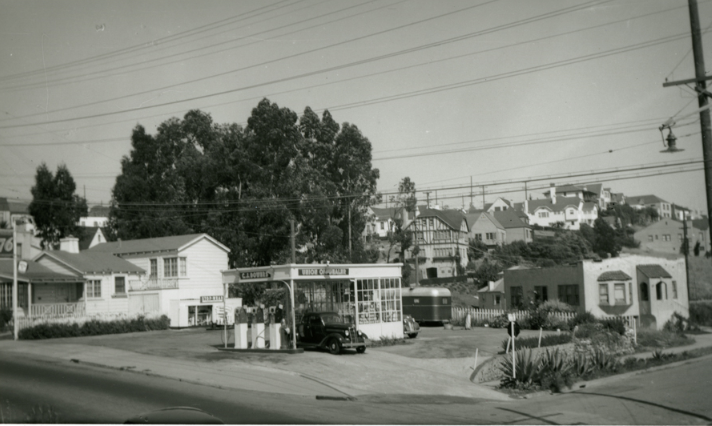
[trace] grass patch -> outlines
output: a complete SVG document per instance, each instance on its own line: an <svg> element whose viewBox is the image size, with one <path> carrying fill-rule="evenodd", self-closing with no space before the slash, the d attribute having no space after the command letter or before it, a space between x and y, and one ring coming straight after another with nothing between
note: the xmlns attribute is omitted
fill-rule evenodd
<svg viewBox="0 0 712 426"><path fill-rule="evenodd" d="M645 352L657 349L661 349L689 345L696 341L692 338L685 335L663 330L653 330L641 329L637 331L637 341L636 352Z"/></svg>
<svg viewBox="0 0 712 426"><path fill-rule="evenodd" d="M378 347L391 346L411 344L414 343L410 339L400 338L391 338L383 336L378 340L370 340L370 347Z"/></svg>
<svg viewBox="0 0 712 426"><path fill-rule="evenodd" d="M56 409L49 405L43 405L37 404L33 406L26 412L17 407L12 405L9 400L6 399L3 404L0 404L0 423L4 424L13 423L55 424L60 423L59 415Z"/></svg>
<svg viewBox="0 0 712 426"><path fill-rule="evenodd" d="M55 338L87 336L149 331L156 330L165 330L169 328L170 320L165 314L159 318L153 319L148 319L142 316L131 319L125 319L109 321L91 320L80 325L76 322L72 323L42 323L20 330L18 334L19 339L29 340Z"/></svg>

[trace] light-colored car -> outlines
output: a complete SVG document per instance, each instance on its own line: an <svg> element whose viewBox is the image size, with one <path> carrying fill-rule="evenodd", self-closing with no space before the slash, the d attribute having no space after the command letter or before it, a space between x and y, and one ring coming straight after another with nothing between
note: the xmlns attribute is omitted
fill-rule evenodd
<svg viewBox="0 0 712 426"><path fill-rule="evenodd" d="M415 321L411 315L407 314L403 316L404 334L411 338L416 338L418 334L420 329L419 324Z"/></svg>

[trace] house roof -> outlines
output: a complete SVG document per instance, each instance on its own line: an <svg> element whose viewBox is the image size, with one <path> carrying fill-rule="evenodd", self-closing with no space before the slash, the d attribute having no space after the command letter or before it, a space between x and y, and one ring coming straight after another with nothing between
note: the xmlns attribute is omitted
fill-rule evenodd
<svg viewBox="0 0 712 426"><path fill-rule="evenodd" d="M549 199L529 200L528 203L529 212L533 213L536 209L541 207L545 207L555 212L560 212L571 206L575 206L577 209L582 200L577 197L560 197L556 196L556 204L552 204L552 201Z"/></svg>
<svg viewBox="0 0 712 426"><path fill-rule="evenodd" d="M102 235L106 236L100 227L84 227L82 237L80 238L78 243L80 251L88 250L91 242L95 236L98 232L102 232Z"/></svg>
<svg viewBox="0 0 712 426"><path fill-rule="evenodd" d="M114 255L110 253L102 252L85 251L78 253L71 253L59 250L53 251L46 251L40 254L36 259L46 256L54 259L76 270L81 273L103 272L126 273L145 273L146 271L130 262Z"/></svg>
<svg viewBox="0 0 712 426"><path fill-rule="evenodd" d="M381 208L371 207L371 209L376 217L381 220L386 220L390 218L391 219L395 218L396 214L398 210L397 208Z"/></svg>
<svg viewBox="0 0 712 426"><path fill-rule="evenodd" d="M673 278L661 265L657 264L644 264L642 265L637 265L637 269L649 278Z"/></svg>
<svg viewBox="0 0 712 426"><path fill-rule="evenodd" d="M227 247L208 235L209 234L193 234L154 238L130 240L98 244L88 251L98 251L111 253L117 255L135 253L167 252L180 250L202 238L206 238L228 252L231 251Z"/></svg>
<svg viewBox="0 0 712 426"><path fill-rule="evenodd" d="M668 202L654 195L643 195L639 196L626 196L626 203L630 205L636 205L653 204L663 202L667 203Z"/></svg>
<svg viewBox="0 0 712 426"><path fill-rule="evenodd" d="M489 285L478 290L478 293L491 292L495 292L504 293L505 291L504 280L505 279L501 278L494 282L491 291Z"/></svg>
<svg viewBox="0 0 712 426"><path fill-rule="evenodd" d="M503 211L496 211L492 213L496 219L505 229L515 228L530 227L522 221L519 214L515 210L510 209Z"/></svg>
<svg viewBox="0 0 712 426"><path fill-rule="evenodd" d="M700 230L705 231L709 228L709 222L707 218L702 218L704 219L696 219L692 220L692 226Z"/></svg>
<svg viewBox="0 0 712 426"><path fill-rule="evenodd" d="M504 227L492 214L485 211L481 211L473 214L465 214L464 216L470 229L479 221L482 216L487 217L493 223L496 228L504 229Z"/></svg>
<svg viewBox="0 0 712 426"><path fill-rule="evenodd" d="M0 211L10 211L10 208L7 199L3 197L0 197Z"/></svg>
<svg viewBox="0 0 712 426"><path fill-rule="evenodd" d="M55 272L44 266L34 261L26 260L27 266L25 273L17 271L18 281L24 282L41 283L66 282L79 282L84 280L79 274L63 274ZM9 280L13 280L13 263L12 259L0 259L0 279L4 281Z"/></svg>
<svg viewBox="0 0 712 426"><path fill-rule="evenodd" d="M110 207L101 205L97 205L90 208L88 214L89 217L108 217L109 215Z"/></svg>
<svg viewBox="0 0 712 426"><path fill-rule="evenodd" d="M452 228L459 231L461 226L462 221L465 220L465 215L459 211L455 210L446 210L426 209L422 209L418 218L436 217L441 219L445 223Z"/></svg>
<svg viewBox="0 0 712 426"><path fill-rule="evenodd" d="M592 202L584 202L582 208L583 211L591 211L597 208L598 207L596 203Z"/></svg>
<svg viewBox="0 0 712 426"><path fill-rule="evenodd" d="M607 271L602 274L598 277L597 281L601 282L608 281L628 281L633 279L629 275L624 272L619 270L613 271Z"/></svg>
<svg viewBox="0 0 712 426"><path fill-rule="evenodd" d="M599 195L601 191L602 185L601 183L594 183L590 184L567 184L559 186L556 186L556 192L574 192L583 191L587 192L591 193L595 195ZM543 193L548 196L550 193L550 189Z"/></svg>

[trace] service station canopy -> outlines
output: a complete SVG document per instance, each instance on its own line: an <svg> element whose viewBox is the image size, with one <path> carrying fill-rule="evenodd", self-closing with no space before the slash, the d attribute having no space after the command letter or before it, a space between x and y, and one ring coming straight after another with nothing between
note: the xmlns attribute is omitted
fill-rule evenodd
<svg viewBox="0 0 712 426"><path fill-rule="evenodd" d="M366 278L400 278L403 264L399 263L392 264L295 264L275 265L262 267L240 268L222 271L223 284L233 284L263 282L278 282L332 280L346 280Z"/></svg>

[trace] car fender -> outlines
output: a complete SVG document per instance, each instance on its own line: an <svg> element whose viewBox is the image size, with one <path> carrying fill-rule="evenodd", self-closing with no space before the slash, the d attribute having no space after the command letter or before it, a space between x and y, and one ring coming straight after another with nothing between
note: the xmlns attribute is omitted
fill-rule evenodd
<svg viewBox="0 0 712 426"><path fill-rule="evenodd" d="M325 348L330 340L333 338L335 338L341 342L342 341L344 336L343 336L338 333L331 333L324 337L324 339L320 342L319 346Z"/></svg>

